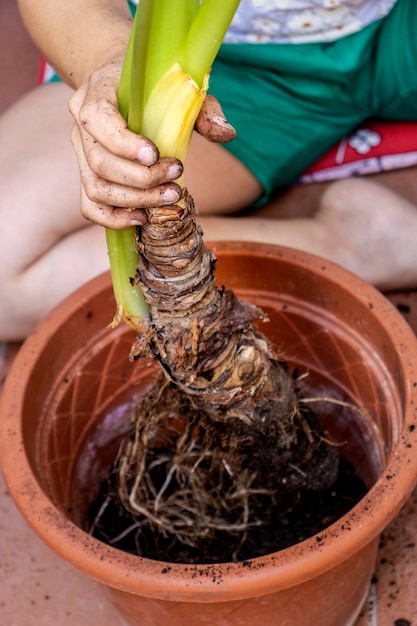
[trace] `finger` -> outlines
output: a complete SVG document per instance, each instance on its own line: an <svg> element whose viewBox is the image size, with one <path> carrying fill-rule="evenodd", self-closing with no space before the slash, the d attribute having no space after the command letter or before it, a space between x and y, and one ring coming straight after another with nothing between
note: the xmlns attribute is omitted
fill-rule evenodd
<svg viewBox="0 0 417 626"><path fill-rule="evenodd" d="M108 152L108 150L92 138L85 130L81 129L80 136L82 142L84 154L90 168L99 178L113 182L124 186L139 187L144 189L148 189L179 178L183 172L183 166L179 160L172 158L166 158L158 160L156 164L152 166L147 166L115 155Z"/></svg>
<svg viewBox="0 0 417 626"><path fill-rule="evenodd" d="M93 204L130 209L131 207L140 208L148 208L158 206L170 205L178 201L181 196L181 187L175 183L167 183L146 189L122 185L105 179L95 174L90 168L83 149L78 128L75 126L71 136L77 154L82 184L86 196ZM90 212L86 217L92 219Z"/></svg>
<svg viewBox="0 0 417 626"><path fill-rule="evenodd" d="M82 185L87 196L92 202L109 206L127 209L136 208L145 208L158 207L172 204L179 201L181 194L181 188L174 183L167 185L163 185L147 190L137 189L130 187L126 187L100 179L88 169L85 171L81 170L81 175Z"/></svg>
<svg viewBox="0 0 417 626"><path fill-rule="evenodd" d="M117 209L110 206L92 202L85 193L84 188L81 191L81 214L88 220L106 228L114 230L120 230L134 226L143 225L146 221L146 212L139 209L132 210L122 209Z"/></svg>
<svg viewBox="0 0 417 626"><path fill-rule="evenodd" d="M236 130L227 121L218 100L211 95L207 94L198 117L195 124L195 130L211 142L225 143L232 140L236 137Z"/></svg>

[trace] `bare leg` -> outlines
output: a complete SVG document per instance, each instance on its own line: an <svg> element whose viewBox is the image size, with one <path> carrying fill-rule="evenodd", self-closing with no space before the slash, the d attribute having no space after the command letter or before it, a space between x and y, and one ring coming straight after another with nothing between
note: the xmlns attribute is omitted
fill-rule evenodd
<svg viewBox="0 0 417 626"><path fill-rule="evenodd" d="M191 143L185 169L187 186L194 199L197 209L201 215L229 215L236 214L254 203L262 193L262 188L259 182L245 166L221 145L208 142L202 137L194 133Z"/></svg>
<svg viewBox="0 0 417 626"><path fill-rule="evenodd" d="M363 178L340 181L330 186L323 196L320 208L315 218L324 227L329 230L330 237L334 236L335 242L332 247L338 244L338 249L334 254L334 260L383 290L413 287L417 286L417 206L398 193L375 181ZM408 176L414 179L414 172L410 171Z"/></svg>
<svg viewBox="0 0 417 626"><path fill-rule="evenodd" d="M201 221L206 235L210 239L235 239L268 242L301 249L328 259L345 267L383 290L417 287L417 206L395 191L378 182L378 177L370 178L355 178L338 181L320 189L312 189L312 197L303 196L304 206L295 208L295 213L311 217L281 218L281 214L288 215L289 194L281 207L279 199L253 216L236 218L202 217ZM389 178L395 188L397 179L405 177L413 182L416 173L411 170ZM412 182L405 189L408 195L412 197L413 186ZM298 192L293 192L293 201L297 198ZM309 190L305 188L299 191L304 194Z"/></svg>
<svg viewBox="0 0 417 626"><path fill-rule="evenodd" d="M1 237L0 260L0 339L19 339L27 335L38 321L61 299L82 283L109 267L105 251L103 229L86 222L79 214L79 177L78 168L69 137L72 122L67 106L70 90L65 85L57 84L37 88L0 116L0 225Z"/></svg>
<svg viewBox="0 0 417 626"><path fill-rule="evenodd" d="M256 216L278 218L311 217L317 212L320 206L324 193L334 182L318 182L316 183L290 185L275 195L269 203L257 210ZM388 171L376 174L367 175L363 180L372 181L381 184L410 202L417 205L417 166L404 169Z"/></svg>

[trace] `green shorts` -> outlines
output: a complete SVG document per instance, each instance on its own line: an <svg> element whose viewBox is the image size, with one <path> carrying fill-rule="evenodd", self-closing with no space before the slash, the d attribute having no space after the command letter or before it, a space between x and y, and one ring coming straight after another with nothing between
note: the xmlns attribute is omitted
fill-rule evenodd
<svg viewBox="0 0 417 626"><path fill-rule="evenodd" d="M386 18L370 25L362 31L330 43L290 44L224 44L213 67L209 91L218 98L229 121L237 130L238 138L224 146L233 154L256 176L265 191L257 205L264 203L275 189L294 181L303 170L360 123L370 118L401 120L417 120L417 0L399 0Z"/></svg>
<svg viewBox="0 0 417 626"><path fill-rule="evenodd" d="M329 43L291 44L223 44L212 69L209 91L218 98L229 121L237 130L237 138L224 146L232 153L255 175L265 190L257 205L265 203L274 190L293 181L319 157L359 124L370 118L398 120L417 120L417 0L398 0L393 9L384 19L370 25L362 31ZM133 14L136 7L128 0Z"/></svg>

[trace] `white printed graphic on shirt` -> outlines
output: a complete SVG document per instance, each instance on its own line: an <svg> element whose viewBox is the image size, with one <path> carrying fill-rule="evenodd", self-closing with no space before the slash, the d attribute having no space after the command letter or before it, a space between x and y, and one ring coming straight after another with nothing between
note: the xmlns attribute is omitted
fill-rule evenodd
<svg viewBox="0 0 417 626"><path fill-rule="evenodd" d="M358 31L388 14L397 0L241 0L240 4L225 39L226 42L245 43L303 43L323 41L331 41Z"/></svg>

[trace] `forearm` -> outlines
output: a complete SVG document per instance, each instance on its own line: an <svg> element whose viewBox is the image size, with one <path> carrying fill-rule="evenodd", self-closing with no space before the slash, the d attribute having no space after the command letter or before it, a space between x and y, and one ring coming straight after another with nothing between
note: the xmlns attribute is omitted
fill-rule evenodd
<svg viewBox="0 0 417 626"><path fill-rule="evenodd" d="M124 56L125 50L131 27L131 18L127 0L43 0L17 0L25 24L35 43L63 80L76 89L88 78L92 71L114 58Z"/></svg>

